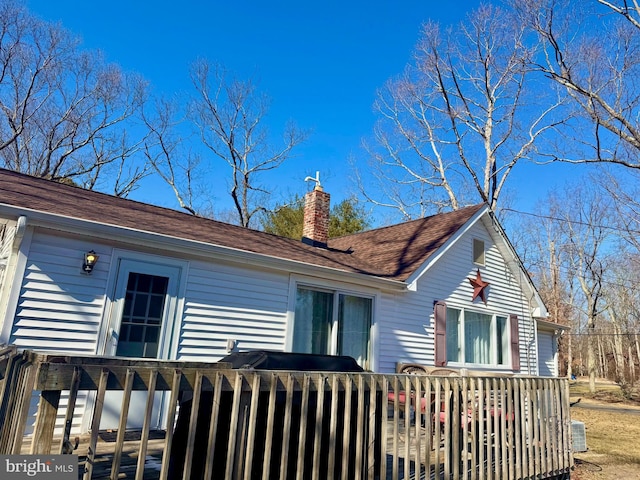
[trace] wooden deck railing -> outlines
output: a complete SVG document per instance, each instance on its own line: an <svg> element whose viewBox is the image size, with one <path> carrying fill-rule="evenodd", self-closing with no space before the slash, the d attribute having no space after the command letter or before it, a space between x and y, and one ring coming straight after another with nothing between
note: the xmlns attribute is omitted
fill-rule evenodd
<svg viewBox="0 0 640 480"><path fill-rule="evenodd" d="M421 478L472 479L567 478L573 462L571 453L568 384L565 379L371 374L235 370L224 364L140 360L52 355L0 349L0 420L0 454L48 454L65 452L72 436L71 423L79 392L96 392L91 424L99 426L106 392L114 389L122 392L120 424L106 454L98 429L93 427L73 453L78 455L84 478L123 478L328 479L416 479ZM131 447L126 431L127 414L132 391L149 391L142 429ZM160 435L151 431L150 422L155 392L164 392L168 400L164 417L172 419ZM31 398L37 392L40 397L32 435L26 435ZM150 470L147 459L156 457L158 466ZM61 395L68 397L65 408L59 408ZM124 464L133 460L126 473ZM57 425L62 434L54 434Z"/></svg>

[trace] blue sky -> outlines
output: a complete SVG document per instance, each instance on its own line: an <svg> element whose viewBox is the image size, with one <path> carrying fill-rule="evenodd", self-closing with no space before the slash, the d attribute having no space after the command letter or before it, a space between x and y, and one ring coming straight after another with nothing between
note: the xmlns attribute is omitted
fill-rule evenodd
<svg viewBox="0 0 640 480"><path fill-rule="evenodd" d="M27 0L28 9L45 20L57 21L82 38L85 47L102 49L108 60L144 75L156 91L168 94L189 89L188 66L199 57L222 63L241 78L256 79L260 90L271 98L272 105L268 118L273 133L279 132L286 121L293 120L300 128L312 130L311 136L278 173L282 192L305 192L304 178L319 169L324 184L334 203L345 197L353 188L347 161L350 155L363 156L360 146L362 138L370 136L375 120L372 107L376 91L389 78L401 72L411 56L422 23L431 18L444 24L455 24L480 3L475 1L448 2L425 0L326 1L322 2L282 1L263 2L242 0L220 2L199 0L142 2L118 0L95 2L83 0ZM546 192L545 182L537 181L535 191L526 182L543 173L541 167L523 165L513 178L515 188L528 193L517 201L517 206L528 209L534 199ZM176 207L170 190L148 185L130 196L136 200Z"/></svg>

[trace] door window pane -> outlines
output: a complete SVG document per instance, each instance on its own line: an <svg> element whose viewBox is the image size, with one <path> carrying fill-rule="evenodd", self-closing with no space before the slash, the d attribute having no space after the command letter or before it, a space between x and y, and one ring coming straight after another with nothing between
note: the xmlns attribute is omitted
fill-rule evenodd
<svg viewBox="0 0 640 480"><path fill-rule="evenodd" d="M502 365L506 363L507 358L507 353L509 346L509 341L507 331L507 317L501 316L496 316L496 340L497 360L497 364Z"/></svg>
<svg viewBox="0 0 640 480"><path fill-rule="evenodd" d="M160 328L168 286L168 278L164 277L135 273L130 273L127 283L127 291L124 298L123 317L121 323L116 356L153 358L157 357L160 334Z"/></svg>
<svg viewBox="0 0 640 480"><path fill-rule="evenodd" d="M332 293L299 288L297 292L295 316L293 348L294 352L321 354L330 354L331 323L333 316L333 295Z"/></svg>
<svg viewBox="0 0 640 480"><path fill-rule="evenodd" d="M337 353L340 355L345 355L353 357L364 369L369 368L368 363L370 344L370 333L372 310L372 299L346 295L339 295L339 302L338 331L338 346Z"/></svg>
<svg viewBox="0 0 640 480"><path fill-rule="evenodd" d="M461 311L453 308L447 308L446 329L446 344L447 360L454 362L461 362L461 347L460 338L461 340L460 330L461 326L460 321L460 317Z"/></svg>

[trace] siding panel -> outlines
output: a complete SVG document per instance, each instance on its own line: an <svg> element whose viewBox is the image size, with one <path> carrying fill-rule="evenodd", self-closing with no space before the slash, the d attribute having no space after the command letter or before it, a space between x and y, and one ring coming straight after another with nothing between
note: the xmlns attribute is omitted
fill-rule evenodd
<svg viewBox="0 0 640 480"><path fill-rule="evenodd" d="M92 354L96 352L98 335L103 311L110 255L110 251L100 251L100 260L91 276L82 273L81 268L84 252L91 248L97 249L96 245L68 238L53 236L36 230L33 238L23 281L10 341L20 347L49 351L64 351L85 354Z"/></svg>
<svg viewBox="0 0 640 480"><path fill-rule="evenodd" d="M215 265L195 261L190 268L177 358L184 360L217 360L228 354L227 349L227 340L235 340L238 350L261 349L284 351L286 337L289 282L289 275L239 268L223 264Z"/></svg>

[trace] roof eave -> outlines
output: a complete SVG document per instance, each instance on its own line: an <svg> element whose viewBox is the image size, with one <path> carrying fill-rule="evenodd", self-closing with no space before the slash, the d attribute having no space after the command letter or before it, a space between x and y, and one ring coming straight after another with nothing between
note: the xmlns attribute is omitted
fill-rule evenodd
<svg viewBox="0 0 640 480"><path fill-rule="evenodd" d="M571 327L546 320L540 318L536 318L536 323L539 330L550 331L561 331L559 332L567 331L571 329Z"/></svg>
<svg viewBox="0 0 640 480"><path fill-rule="evenodd" d="M245 250L153 232L108 224L4 204L0 204L0 213L17 217L26 216L29 225L67 232L80 234L99 239L109 238L113 240L136 245L143 243L150 247L171 251L176 250L194 255L209 258L214 255L221 260L244 264L259 265L280 271L335 279L352 283L356 282L389 291L407 291L407 283L377 276L347 271L325 266L253 252Z"/></svg>

